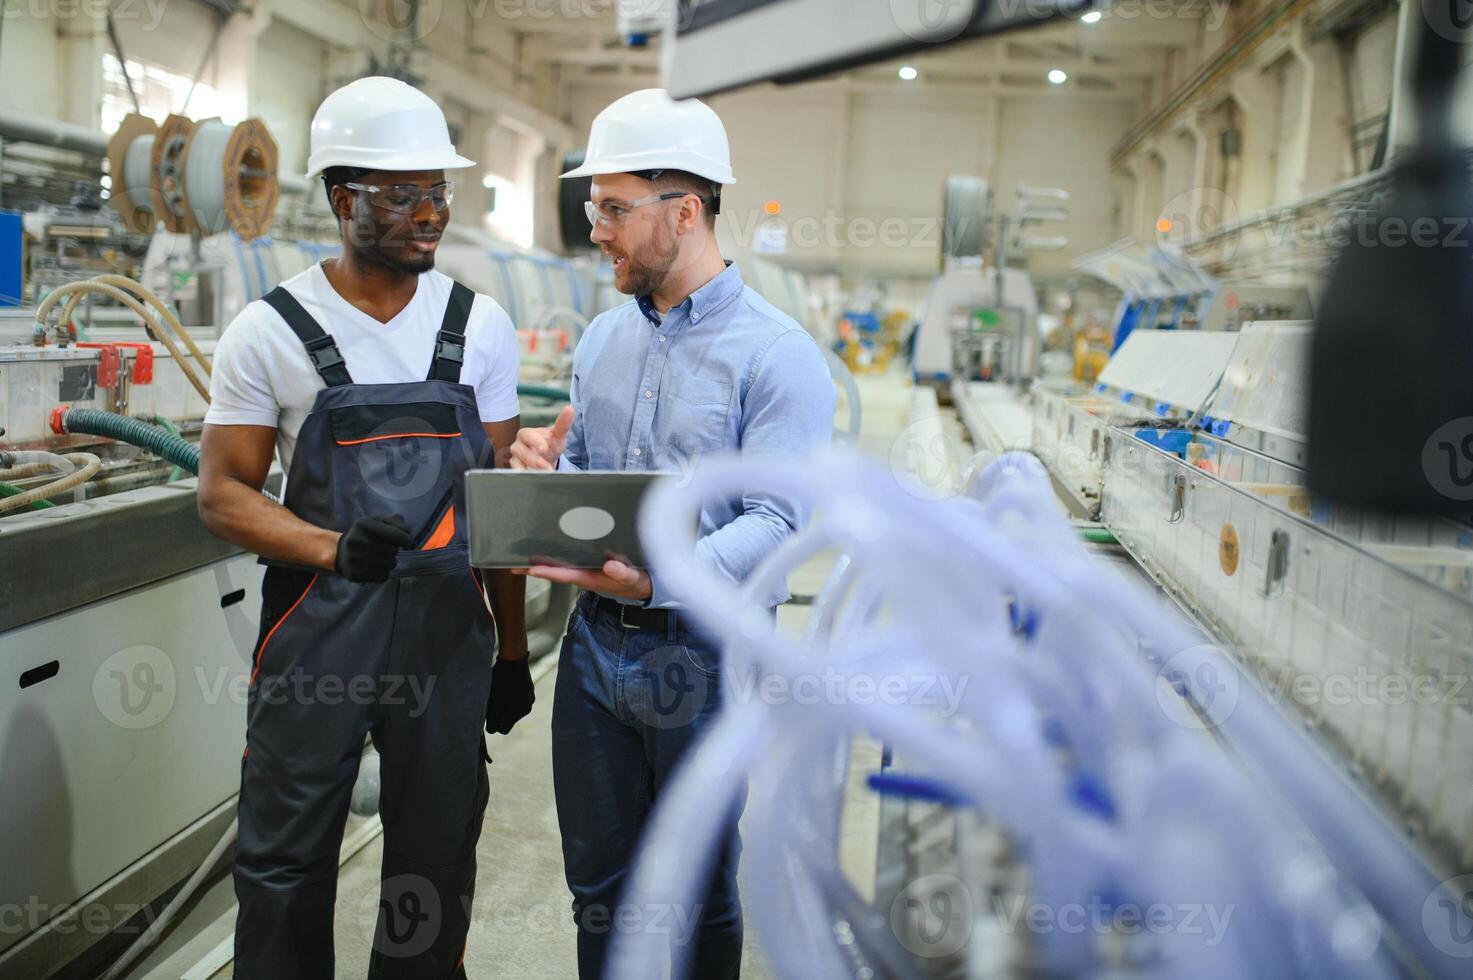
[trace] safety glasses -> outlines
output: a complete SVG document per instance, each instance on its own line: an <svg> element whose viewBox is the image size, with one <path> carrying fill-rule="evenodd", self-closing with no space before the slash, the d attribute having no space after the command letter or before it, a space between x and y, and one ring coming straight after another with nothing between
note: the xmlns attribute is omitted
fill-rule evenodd
<svg viewBox="0 0 1473 980"><path fill-rule="evenodd" d="M388 185L384 186L345 182L343 186L367 193L369 203L378 208L400 214L411 214L417 211L425 199L429 199L435 211L444 212L453 199L454 186L452 182L446 181L427 188L412 184Z"/></svg>
<svg viewBox="0 0 1473 980"><path fill-rule="evenodd" d="M626 221L634 209L662 201L673 200L686 196L690 191L672 191L643 198L628 202L610 201L598 202L586 201L584 206L586 215L591 225L602 224L609 226L619 226Z"/></svg>

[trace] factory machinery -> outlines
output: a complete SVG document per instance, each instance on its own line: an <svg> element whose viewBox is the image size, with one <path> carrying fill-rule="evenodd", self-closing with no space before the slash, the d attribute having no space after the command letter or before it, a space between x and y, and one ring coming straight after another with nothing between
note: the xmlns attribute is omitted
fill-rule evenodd
<svg viewBox="0 0 1473 980"><path fill-rule="evenodd" d="M84 974L99 970L204 862L233 819L244 733L246 679L258 628L261 569L254 558L209 535L197 519L194 478L212 354L221 329L245 304L338 250L332 219L314 210L306 182L277 176L276 144L264 124L129 117L111 137L6 114L0 121L11 172L5 200L30 208L13 227L27 235L27 275L0 312L0 554L8 571L0 580L0 747L0 825L8 830L0 850L0 977L41 977L67 962ZM528 425L548 422L565 398L573 347L593 315L621 301L605 268L509 245L484 233L452 225L440 247L439 268L498 301L517 325L523 355L522 418ZM573 598L572 590L529 579L528 616L534 658L557 646ZM743 259L744 276L776 305L805 323L809 302L802 277L767 261ZM70 204L72 191L16 169L28 150L93 192ZM105 206L97 189L105 160L111 190ZM281 474L273 470L266 490L279 490Z"/></svg>
<svg viewBox="0 0 1473 980"><path fill-rule="evenodd" d="M1473 870L1473 691L1473 527L1451 518L1377 515L1312 495L1305 485L1308 364L1312 323L1293 319L1245 323L1237 332L1135 328L1092 386L1036 380L1029 389L958 381L953 395L974 447L987 453L1026 449L1045 464L1059 500L1101 539L1114 541L1203 631L1202 643L1227 652L1231 670L1178 677L1163 663L1162 674L1205 711L1202 723L1316 838L1333 864L1375 907L1378 935L1397 948L1407 975L1453 975L1464 941L1455 885ZM982 889L1007 877L1000 865L960 866L954 824L949 817L913 804L892 807L882 860L896 895L918 873L964 874ZM1248 702L1287 722L1268 757L1245 731ZM1284 777L1277 754L1309 756L1318 766L1315 786ZM1433 449L1428 461L1430 479L1448 468Z"/></svg>

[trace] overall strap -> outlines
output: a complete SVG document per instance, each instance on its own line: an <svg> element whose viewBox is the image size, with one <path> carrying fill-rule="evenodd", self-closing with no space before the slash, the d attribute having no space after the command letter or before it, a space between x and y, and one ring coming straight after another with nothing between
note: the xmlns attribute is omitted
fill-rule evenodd
<svg viewBox="0 0 1473 980"><path fill-rule="evenodd" d="M436 339L435 353L427 380L459 383L466 340L465 332L475 294L472 290L458 282L453 282L451 292L442 323Z"/></svg>
<svg viewBox="0 0 1473 980"><path fill-rule="evenodd" d="M288 291L283 286L277 286L262 298L274 308L304 345L315 368L327 386L332 387L348 385L353 383L341 354L335 342Z"/></svg>

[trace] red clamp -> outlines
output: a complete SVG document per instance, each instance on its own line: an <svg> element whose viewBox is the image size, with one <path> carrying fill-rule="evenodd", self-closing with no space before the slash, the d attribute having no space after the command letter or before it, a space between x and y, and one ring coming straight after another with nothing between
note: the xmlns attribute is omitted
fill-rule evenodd
<svg viewBox="0 0 1473 980"><path fill-rule="evenodd" d="M116 384L122 360L122 348L132 348L135 352L132 379L134 384L150 384L153 380L154 354L151 344L138 342L83 342L75 345L80 348L91 348L100 350L100 359L97 382L100 387L110 389Z"/></svg>
<svg viewBox="0 0 1473 980"><path fill-rule="evenodd" d="M52 410L49 421L52 432L57 435L62 435L67 433L63 424L63 419L64 415L72 406L64 404L57 406Z"/></svg>

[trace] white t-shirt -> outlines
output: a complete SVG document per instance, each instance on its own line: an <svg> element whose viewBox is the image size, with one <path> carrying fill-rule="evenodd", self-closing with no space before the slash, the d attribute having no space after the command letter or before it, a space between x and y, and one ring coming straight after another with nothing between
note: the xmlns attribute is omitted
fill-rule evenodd
<svg viewBox="0 0 1473 980"><path fill-rule="evenodd" d="M278 452L283 470L289 472L298 433L324 383L312 364L303 344L277 312L262 299L249 303L227 327L217 345L212 366L211 403L204 421L210 424L272 426L278 428ZM438 333L452 287L452 279L435 270L419 275L413 299L389 323L380 323L338 295L318 264L281 284L335 341L355 384L385 384L423 381L428 376ZM460 381L474 389L482 422L506 421L520 413L516 390L520 354L515 330L507 314L492 298L477 293L469 315Z"/></svg>

